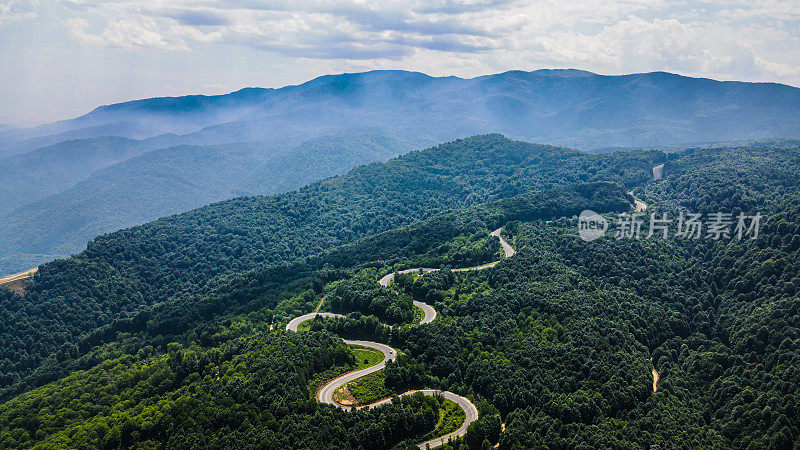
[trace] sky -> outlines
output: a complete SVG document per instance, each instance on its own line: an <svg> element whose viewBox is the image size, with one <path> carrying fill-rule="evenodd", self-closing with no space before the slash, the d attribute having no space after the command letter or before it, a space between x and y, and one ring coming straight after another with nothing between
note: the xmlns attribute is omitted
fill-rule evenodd
<svg viewBox="0 0 800 450"><path fill-rule="evenodd" d="M159 0L0 0L0 124L28 126L82 115L101 105L141 98L195 94L221 94L249 86L274 87L300 83L324 74L384 69L414 70L437 76L471 77L510 70L534 70L544 68L575 68L605 74L665 71L724 80L768 81L800 86L800 1L712 1L564 0L543 1L483 0L401 1Z"/></svg>

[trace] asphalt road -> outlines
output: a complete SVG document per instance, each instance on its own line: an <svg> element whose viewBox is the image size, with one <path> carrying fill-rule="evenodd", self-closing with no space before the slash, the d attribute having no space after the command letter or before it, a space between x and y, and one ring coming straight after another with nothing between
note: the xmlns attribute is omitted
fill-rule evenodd
<svg viewBox="0 0 800 450"><path fill-rule="evenodd" d="M414 268L412 269L406 269L397 272L401 274L405 274L415 272L420 272L426 273L438 271L440 269L434 268ZM383 286L388 286L389 282L394 279L395 272L388 274L383 277L379 280L379 284Z"/></svg>
<svg viewBox="0 0 800 450"><path fill-rule="evenodd" d="M501 246L504 252L505 258L509 258L515 255L516 252L501 235L502 228L499 228L490 234L499 238ZM494 267L500 261L495 261L478 266L472 267L452 269L453 272L462 272L476 270L482 270ZM441 270L437 268L413 268L399 271L397 273L404 274L418 272L428 273ZM386 287L394 278L395 274L393 272L384 276L379 280L379 284ZM428 323L423 321L422 323Z"/></svg>
<svg viewBox="0 0 800 450"><path fill-rule="evenodd" d="M633 191L629 191L628 194L634 197L634 211L637 212L645 212L647 208L648 205L640 200L634 196Z"/></svg>
<svg viewBox="0 0 800 450"><path fill-rule="evenodd" d="M362 377L381 370L386 366L386 362L395 360L397 353L393 348L383 344L369 341L351 340L343 340L347 345L356 345L373 348L382 352L384 356L383 361L367 368L346 373L330 381L317 391L316 397L318 402L338 406L344 409L351 409L337 404L333 399L333 394L340 388L350 382ZM358 408L368 407L369 405Z"/></svg>
<svg viewBox="0 0 800 450"><path fill-rule="evenodd" d="M497 229L490 234L499 238L502 247L506 258L509 258L515 255L516 252L501 235L502 227Z"/></svg>
<svg viewBox="0 0 800 450"><path fill-rule="evenodd" d="M478 411L474 404L468 399L448 391L444 391L428 389L422 390L413 390L405 392L400 395L411 395L417 393L422 393L429 396L438 395L459 405L465 413L465 420L459 428L453 432L424 442L418 445L419 449L434 448L445 444L451 440L466 435L467 428L470 424L478 419ZM391 403L391 398L386 398L362 407L373 408L387 403Z"/></svg>
<svg viewBox="0 0 800 450"><path fill-rule="evenodd" d="M346 384L359 378L384 369L387 361L394 361L397 356L396 350L384 344L368 341L343 339L347 345L356 345L373 348L383 353L384 357L382 361L372 366L359 370L345 373L328 382L317 391L316 398L318 402L336 406L345 410L349 410L353 408L337 404L333 398L334 393ZM478 411L474 404L468 399L448 391L427 389L406 392L400 395L410 395L420 391L425 395L439 395L458 404L465 413L465 420L457 430L446 435L418 444L420 449L434 448L442 445L455 438L464 436L469 425L478 419ZM302 315L293 319L286 326L287 331L297 332L298 328L301 323L319 316L326 317L344 317L339 314L323 312L319 312ZM420 324L429 323L435 319L437 313L434 308L424 303L414 301L415 305L423 309L425 315ZM357 407L357 409L376 407L391 402L391 398L386 398L370 404Z"/></svg>
<svg viewBox="0 0 800 450"><path fill-rule="evenodd" d="M424 318L420 321L420 325L425 324L432 322L436 318L437 314L436 310L431 306L425 303L417 301L413 301L413 304L423 310L424 314Z"/></svg>
<svg viewBox="0 0 800 450"><path fill-rule="evenodd" d="M327 312L315 312L307 314L294 318L286 325L286 330L289 331L297 332L297 329L300 324L301 323L306 321L312 319L317 316L328 317L345 317L340 314L331 313Z"/></svg>
<svg viewBox="0 0 800 450"><path fill-rule="evenodd" d="M397 351L387 345L376 342L344 339L347 345L356 345L373 348L383 353L384 358L380 363L363 369L345 373L328 382L317 391L316 398L318 402L333 405L351 411L352 407L337 404L333 398L334 393L346 384L359 378L384 369L387 361L392 361L396 359ZM432 448L440 446L455 438L464 436L469 425L478 419L478 411L474 404L468 399L451 392L429 389L407 391L400 395L409 395L420 392L426 395L439 395L459 405L465 413L465 420L457 430L446 435L419 444L420 449ZM296 332L300 324L317 316L328 317L344 317L339 314L323 312L314 312L294 318L286 325L286 330ZM419 325L431 323L437 316L436 310L432 306L415 300L413 304L422 309L425 314ZM498 229L490 234L498 237L506 258L513 256L516 252L500 235L502 229ZM493 267L500 261L495 261L490 263L475 267L456 269L454 271L481 270ZM357 409L375 407L391 402L391 398L385 398L370 404L357 407ZM418 268L399 271L399 273L408 273L420 271L424 273L433 272L439 270L434 268ZM394 277L394 272L381 278L378 282L383 286L388 286Z"/></svg>

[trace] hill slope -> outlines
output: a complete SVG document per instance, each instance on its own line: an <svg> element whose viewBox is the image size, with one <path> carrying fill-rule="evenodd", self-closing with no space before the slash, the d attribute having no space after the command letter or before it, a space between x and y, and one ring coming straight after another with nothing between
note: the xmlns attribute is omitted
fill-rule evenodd
<svg viewBox="0 0 800 450"><path fill-rule="evenodd" d="M101 135L143 138L169 133L181 134L182 144L201 144L270 139L276 136L317 136L359 127L373 127L443 140L484 132L500 132L530 141L585 148L623 147L797 136L800 132L800 89L779 84L723 82L659 72L616 76L605 76L576 70L541 70L532 72L514 71L468 79L453 77L436 78L413 72L385 71L324 76L302 84L278 89L246 89L225 95L146 99L101 107L79 118L27 130L12 130L0 134L8 151L42 146L47 140L62 141L66 135L89 137Z"/></svg>
<svg viewBox="0 0 800 450"><path fill-rule="evenodd" d="M315 183L298 191L270 197L239 198L99 237L88 245L87 250L74 257L43 265L26 293L26 301L62 331L57 334L27 319L22 309L6 309L9 337L15 343L5 347L9 353L25 343L20 339L37 336L36 350L14 366L13 373L26 374L37 368L54 349L113 322L125 322L157 304L191 293L198 294L211 279L263 265L278 265L315 254L358 239L418 221L448 209L462 208L550 187L596 180L608 180L630 185L649 179L651 165L664 155L656 152L595 156L572 150L512 141L496 134L457 141L406 155L383 164L373 164L355 169L346 175ZM66 303L76 307L67 324L60 325Z"/></svg>
<svg viewBox="0 0 800 450"><path fill-rule="evenodd" d="M90 239L105 232L131 226L219 201L246 195L269 195L296 189L314 181L343 173L354 166L388 159L402 152L405 147L403 142L392 137L363 133L312 140L293 148L273 148L260 144L235 144L209 147L197 146L181 146L154 150L96 171L70 188L17 208L0 216L0 254L6 257L0 259L0 272L12 272L26 261L25 255L41 255L36 264L81 251Z"/></svg>
<svg viewBox="0 0 800 450"><path fill-rule="evenodd" d="M145 99L100 107L82 117L34 128L0 131L0 154L26 154L0 159L0 193L9 200L0 206L0 273L10 273L81 250L85 241L92 236L234 196L276 193L347 170L354 165L381 160L415 148L470 135L497 132L528 141L576 147L591 150L684 143L794 137L800 135L800 89L779 84L723 82L662 73L604 76L577 70L542 70L531 72L515 71L469 79L439 77L403 71L382 71L324 76L299 85L273 89L249 88L225 95ZM281 182L270 178L280 171L264 169L266 176L258 178L252 171L273 155L327 140L334 135L342 145L306 167L297 167L301 157L273 163L286 170ZM396 139L391 151L363 152L363 142ZM334 170L326 169L329 160Z"/></svg>
<svg viewBox="0 0 800 450"><path fill-rule="evenodd" d="M0 447L171 447L389 448L422 442L438 423L448 422L445 405L413 397L371 410L346 413L313 401L316 387L361 363L336 335L381 342L403 351L374 381L386 392L402 392L422 385L450 391L473 401L480 413L461 443L476 449L499 442L501 448L644 448L669 445L685 448L796 448L800 431L796 409L800 339L800 182L800 147L687 149L667 155L657 152L596 156L568 150L509 141L493 134L459 141L366 167L287 195L229 201L100 238L81 256L43 266L23 298L0 290L3 331L3 381L18 391L32 389L0 404ZM630 210L630 187L657 213L739 211L765 214L758 239L600 239L587 243L577 237L575 213L587 207L601 211ZM379 318L397 312L413 317L412 300L423 300L437 309L437 319L424 326L383 327ZM286 333L281 324L319 306L350 314L347 318L313 322L307 332ZM518 253L488 270L457 272L446 268L497 259L501 246L489 232L499 226ZM388 287L377 281L392 270L420 266L444 268L419 278L398 274ZM653 181L649 171L653 162L665 163L664 179ZM35 371L12 362L38 363L48 355ZM658 391L653 390L653 371L659 372Z"/></svg>
<svg viewBox="0 0 800 450"><path fill-rule="evenodd" d="M0 195L4 200L0 205L0 213L6 213L17 207L34 202L53 194L60 192L66 187L74 185L99 169L126 160L148 150L141 142L123 138L102 137L89 139L66 141L39 149L35 151L0 160Z"/></svg>
<svg viewBox="0 0 800 450"><path fill-rule="evenodd" d="M69 142L7 160L30 160L41 155L47 157L35 172L23 176L16 172L8 172L0 177L17 178L16 182L10 182L4 191L10 196L9 207L0 217L0 273L9 273L79 252L85 248L86 242L99 234L132 226L211 203L247 195L269 195L296 189L314 181L343 173L355 166L389 159L408 149L410 145L403 140L378 133L361 131L342 136L330 136L307 141L295 147L284 147L276 144L244 143L213 146L186 145L146 151L152 142L123 140L124 145L101 145L117 138L101 138ZM109 148L112 156L92 158L88 148ZM75 156L64 149L80 149L81 155ZM61 157L74 163L59 164ZM14 192L22 187L30 191ZM75 182L71 187L66 179Z"/></svg>

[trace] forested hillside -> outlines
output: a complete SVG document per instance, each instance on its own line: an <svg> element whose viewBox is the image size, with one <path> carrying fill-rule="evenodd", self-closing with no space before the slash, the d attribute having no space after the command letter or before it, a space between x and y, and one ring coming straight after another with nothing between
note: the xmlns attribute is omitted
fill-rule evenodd
<svg viewBox="0 0 800 450"><path fill-rule="evenodd" d="M595 156L571 150L526 144L491 134L449 143L383 163L369 165L289 194L233 200L98 238L81 255L43 266L22 296L0 291L4 401L0 408L0 446L165 446L383 448L416 443L436 426L436 399L411 397L368 412L348 413L314 402L313 391L324 381L354 367L357 361L333 333L389 343L403 354L385 369L382 381L393 393L425 386L456 392L477 404L481 415L458 446L515 448L644 447L793 448L799 440L800 288L800 147L690 149L674 153L632 152ZM576 214L583 209L615 213L631 208L630 189L658 213L731 211L760 212L766 217L758 240L618 240L608 237L588 243L578 239ZM488 232L499 227L519 253L488 270L402 277L385 289L373 281L394 270L415 267L463 267L496 260L500 245ZM280 324L315 309L325 295L332 308L350 317L316 323L305 333L288 334ZM429 326L409 326L410 299L427 301L440 313ZM652 181L651 166L665 163L663 180ZM661 375L655 390L652 369Z"/></svg>
<svg viewBox="0 0 800 450"><path fill-rule="evenodd" d="M29 254L45 254L70 255L81 251L89 240L108 231L128 227L216 202L245 195L270 195L297 189L317 180L344 173L357 165L386 160L403 152L407 145L403 141L388 136L355 133L346 137L336 136L308 141L296 147L286 147L253 143L212 146L182 146L159 149L95 170L68 189L48 170L42 169L33 176L28 176L31 185L40 186L38 191L18 193L29 202L3 214L0 219L0 255L9 255L0 259L0 273L12 272L22 267L13 265ZM75 164L87 169L85 145L76 144L84 153L76 158ZM49 187L54 191L40 199L36 194ZM59 148L59 158L71 158ZM18 175L12 171L7 178Z"/></svg>
<svg viewBox="0 0 800 450"><path fill-rule="evenodd" d="M513 71L467 79L401 71L378 71L323 76L298 85L272 89L248 88L224 95L151 98L98 107L85 116L27 129L0 130L0 194L8 200L0 204L0 274L7 275L82 251L93 237L230 198L283 193L370 162L383 161L409 151L466 136L498 132L513 138L592 151L649 146L683 146L693 143L772 138L795 138L800 132L800 89L780 84L729 82L687 77L663 72L608 76L577 70L540 70L531 72Z"/></svg>
<svg viewBox="0 0 800 450"><path fill-rule="evenodd" d="M0 159L0 194L4 200L0 206L0 213L6 214L21 205L44 198L49 195L59 192L62 188L82 179L98 169L117 162L123 161L138 154L141 144L134 140L119 138L99 138L77 141L67 141L40 149L36 151L10 158Z"/></svg>
<svg viewBox="0 0 800 450"><path fill-rule="evenodd" d="M664 156L654 151L621 157L617 155L595 156L571 150L512 141L496 134L452 142L424 151L414 152L384 164L374 164L353 170L345 176L333 178L285 195L236 199L97 238L81 255L44 265L28 288L23 305L3 309L8 337L3 356L14 362L14 369L5 374L5 387L15 384L65 344L75 345L75 339L116 321L129 321L140 312L176 296L198 295L209 280L223 274L247 270L262 264L275 265L312 255L359 238L403 226L448 209L464 207L548 187L590 180L610 180L630 186L648 178L651 165ZM46 373L38 375L43 381L52 378Z"/></svg>
<svg viewBox="0 0 800 450"><path fill-rule="evenodd" d="M80 252L97 235L142 223L216 202L246 195L271 195L299 188L317 180L345 173L357 165L386 160L409 150L409 143L398 137L362 130L343 136L329 136L292 145L275 140L268 143L250 142L211 146L203 145L166 146L171 138L137 141L115 138L101 138L70 141L4 160L0 158L0 192L7 200L0 208L0 273L11 273L55 259Z"/></svg>

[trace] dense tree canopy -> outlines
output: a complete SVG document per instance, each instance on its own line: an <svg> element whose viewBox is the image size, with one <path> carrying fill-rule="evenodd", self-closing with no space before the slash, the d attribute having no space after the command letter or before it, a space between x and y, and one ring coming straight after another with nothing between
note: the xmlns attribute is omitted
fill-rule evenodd
<svg viewBox="0 0 800 450"><path fill-rule="evenodd" d="M649 447L792 448L800 441L800 183L800 149L793 147L691 149L666 155L656 152L622 153L600 157L512 142L487 135L411 154L388 164L369 166L282 197L236 200L100 238L81 256L44 266L24 297L0 290L3 346L0 361L7 400L0 407L0 447L85 446L387 448L417 443L435 427L442 405L432 398L405 398L375 410L346 413L314 402L314 389L354 365L353 356L335 335L361 337L389 343L402 354L384 370L385 386L395 392L423 386L449 390L472 399L482 412L459 445L476 449L499 442L501 448ZM600 239L587 243L577 237L577 213L584 209L613 213L630 208L629 188L658 214L761 211L765 218L758 239ZM315 321L307 333L285 333L282 326L288 319L313 310L324 296L323 309L349 314L347 318ZM468 272L446 270L499 260L499 242L488 233L499 226L518 253L489 270ZM387 288L379 286L376 279L395 270L421 266L446 269L420 277L399 275ZM433 305L439 314L432 324L412 327L414 298ZM663 180L650 181L650 164L666 162ZM661 376L654 393L653 368Z"/></svg>

